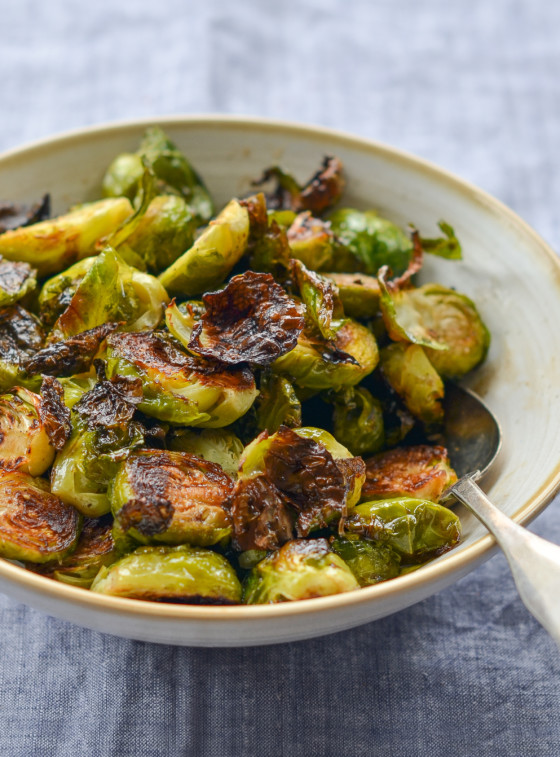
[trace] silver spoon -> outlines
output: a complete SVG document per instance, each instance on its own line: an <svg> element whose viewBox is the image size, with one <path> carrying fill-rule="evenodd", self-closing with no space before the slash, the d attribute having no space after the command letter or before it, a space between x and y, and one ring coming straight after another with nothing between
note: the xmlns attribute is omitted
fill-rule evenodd
<svg viewBox="0 0 560 757"><path fill-rule="evenodd" d="M501 445L501 431L497 420L477 395L454 384L446 386L445 411L445 437L451 463L460 479L444 493L442 503L454 498L464 504L490 531L505 554L510 566L520 596L526 607L560 646L560 547L533 534L514 522L495 506L491 502L476 483L489 469L499 453Z"/></svg>

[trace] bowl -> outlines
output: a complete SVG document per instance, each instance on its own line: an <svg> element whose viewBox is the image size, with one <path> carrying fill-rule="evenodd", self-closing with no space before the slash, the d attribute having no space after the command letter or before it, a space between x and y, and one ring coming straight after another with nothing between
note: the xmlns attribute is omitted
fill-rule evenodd
<svg viewBox="0 0 560 757"><path fill-rule="evenodd" d="M421 278L453 286L474 298L493 336L487 362L470 376L466 384L482 395L502 423L504 438L503 452L484 485L492 500L517 522L526 524L546 506L560 486L558 435L560 419L560 261L542 239L509 209L482 191L427 162L383 145L323 128L250 118L210 116L149 119L90 128L45 140L0 155L0 198L31 202L47 191L52 195L54 214L65 211L70 205L98 197L104 169L119 152L135 150L145 128L156 123L166 130L202 174L219 207L233 196L245 194L264 167L280 163L303 180L313 173L325 153L341 157L349 181L343 204L376 209L401 225L414 221L424 235L435 235L439 218L451 223L463 245L464 261L454 262L428 257ZM492 554L496 544L473 515L460 508L464 539L456 549L412 573L353 593L275 605L218 607L162 604L99 595L42 577L0 559L0 591L43 612L93 629L133 639L188 646L247 646L294 641L339 631L394 613L454 583Z"/></svg>

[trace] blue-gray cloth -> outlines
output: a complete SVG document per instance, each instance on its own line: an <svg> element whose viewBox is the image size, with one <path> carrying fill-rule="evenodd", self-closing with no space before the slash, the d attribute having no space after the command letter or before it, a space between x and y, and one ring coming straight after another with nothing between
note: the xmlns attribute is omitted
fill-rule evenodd
<svg viewBox="0 0 560 757"><path fill-rule="evenodd" d="M383 141L426 157L474 182L506 202L558 248L560 241L560 4L551 0L286 0L268 1L101 0L80 4L67 0L8 2L0 3L0 150L65 129L116 119L172 113L210 112L247 113L329 125ZM386 757L557 757L560 753L560 660L557 648L520 603L503 557L497 556L449 589L401 613L345 633L301 643L256 649L201 650L136 643L85 630L43 615L6 598L0 598L0 756L231 757L352 757L371 754ZM560 543L560 514L558 500L535 522L534 531Z"/></svg>

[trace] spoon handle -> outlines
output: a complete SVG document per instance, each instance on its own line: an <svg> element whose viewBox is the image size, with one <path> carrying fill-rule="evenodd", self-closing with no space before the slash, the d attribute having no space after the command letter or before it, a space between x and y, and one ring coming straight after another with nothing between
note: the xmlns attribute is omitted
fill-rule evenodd
<svg viewBox="0 0 560 757"><path fill-rule="evenodd" d="M476 474L465 476L449 489L449 493L465 505L491 532L507 557L520 596L526 607L543 626L560 646L560 547L533 534L515 523L495 506L491 502L475 482Z"/></svg>

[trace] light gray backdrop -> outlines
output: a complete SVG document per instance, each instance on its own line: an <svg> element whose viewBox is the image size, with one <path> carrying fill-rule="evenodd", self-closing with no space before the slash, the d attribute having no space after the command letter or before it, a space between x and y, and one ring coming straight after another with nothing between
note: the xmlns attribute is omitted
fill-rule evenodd
<svg viewBox="0 0 560 757"><path fill-rule="evenodd" d="M97 0L93 2L0 0L0 150L63 130L115 119L175 113L218 112L262 115L328 125L387 142L430 159L477 184L505 201L559 249L560 3L535 0L276 0L185 2L178 0ZM468 756L543 757L560 755L559 651L519 602L504 559L498 556L446 591L397 615L343 634L298 644L246 650L189 650L121 640L59 622L0 596L0 754L10 757L65 755L240 757L381 755L385 757ZM558 500L534 523L534 531L560 542Z"/></svg>

